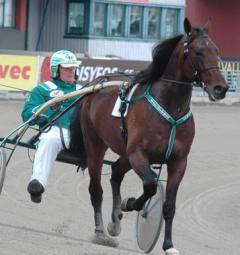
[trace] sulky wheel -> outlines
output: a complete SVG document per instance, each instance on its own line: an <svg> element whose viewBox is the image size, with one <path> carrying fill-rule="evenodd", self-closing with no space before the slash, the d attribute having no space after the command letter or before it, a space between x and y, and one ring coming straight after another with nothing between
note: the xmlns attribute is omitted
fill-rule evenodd
<svg viewBox="0 0 240 255"><path fill-rule="evenodd" d="M144 207L137 215L135 227L135 232L136 242L139 249L143 252L147 253L151 252L157 242L162 227L163 219L163 214L164 192L164 187L162 183L158 181L157 191L155 195L149 200L145 203Z"/></svg>

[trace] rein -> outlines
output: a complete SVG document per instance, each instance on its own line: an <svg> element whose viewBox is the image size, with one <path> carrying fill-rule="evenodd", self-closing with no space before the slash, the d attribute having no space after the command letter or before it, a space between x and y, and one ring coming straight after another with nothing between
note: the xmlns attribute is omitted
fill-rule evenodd
<svg viewBox="0 0 240 255"><path fill-rule="evenodd" d="M1 84L0 83L0 87L4 87L16 90L16 91L20 91L26 93L32 94L39 95L48 99L50 98L48 97L47 96L40 93L29 91L31 90L22 89L17 87Z"/></svg>
<svg viewBox="0 0 240 255"><path fill-rule="evenodd" d="M174 83L178 85L190 86L194 86L194 83L190 82L183 82L175 80L163 78L160 78L161 81L169 82L170 83ZM196 87L198 86L196 85L195 85Z"/></svg>

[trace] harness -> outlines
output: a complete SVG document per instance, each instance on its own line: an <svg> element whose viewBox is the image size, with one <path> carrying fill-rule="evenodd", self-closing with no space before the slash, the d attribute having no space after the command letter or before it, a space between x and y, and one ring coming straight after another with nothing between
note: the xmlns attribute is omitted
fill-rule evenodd
<svg viewBox="0 0 240 255"><path fill-rule="evenodd" d="M190 108L187 114L186 114L182 117L177 120L176 120L160 105L158 103L150 94L150 84L146 87L145 96L149 103L166 119L171 125L172 126L170 136L167 150L165 156L165 162L168 161L169 158L171 154L173 148L176 132L176 127L186 121L192 114L192 112Z"/></svg>
<svg viewBox="0 0 240 255"><path fill-rule="evenodd" d="M197 37L192 37L192 35L190 32L185 38L183 46L184 48L184 56L185 62L187 58L194 73L194 77L193 82L195 86L199 86L200 87L205 91L207 90L206 84L202 81L201 75L205 72L210 70L215 69L219 70L219 66L217 65L210 66L207 68L206 68L199 70L198 69L194 63L189 52L189 46ZM208 36L200 36L203 38L208 38ZM212 43L211 41L208 42Z"/></svg>
<svg viewBox="0 0 240 255"><path fill-rule="evenodd" d="M119 97L121 100L121 104L119 110L121 117L121 126L120 126L122 138L123 138L125 145L127 144L128 134L126 126L124 120L124 115L126 111L127 107L127 99L126 99L128 95L133 87L133 83L132 83L129 85L125 85L124 81L120 86L119 89Z"/></svg>
<svg viewBox="0 0 240 255"><path fill-rule="evenodd" d="M186 121L192 114L191 108L186 114L180 118L176 120L156 101L150 93L151 84L149 82L146 87L146 89L142 95L136 97L131 100L128 100L125 98L122 99L123 103L128 104L138 101L144 98L146 98L148 102L152 105L155 110L160 114L169 122L172 127L171 128L170 136L167 150L165 154L164 161L164 163L168 161L172 151L175 139L177 126L178 126ZM126 134L127 130L125 130Z"/></svg>

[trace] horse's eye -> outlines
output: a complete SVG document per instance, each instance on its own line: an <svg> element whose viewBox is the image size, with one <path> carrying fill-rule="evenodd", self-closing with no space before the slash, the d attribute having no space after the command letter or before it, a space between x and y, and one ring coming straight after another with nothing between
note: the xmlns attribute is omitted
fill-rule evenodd
<svg viewBox="0 0 240 255"><path fill-rule="evenodd" d="M203 51L197 51L196 54L199 58L200 57L204 56Z"/></svg>

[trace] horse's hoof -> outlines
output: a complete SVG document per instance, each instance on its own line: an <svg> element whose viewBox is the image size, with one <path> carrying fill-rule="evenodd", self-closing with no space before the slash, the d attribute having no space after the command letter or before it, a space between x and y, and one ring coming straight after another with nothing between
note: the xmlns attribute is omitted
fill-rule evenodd
<svg viewBox="0 0 240 255"><path fill-rule="evenodd" d="M92 242L96 244L112 247L116 247L120 244L117 241L103 233L96 232L93 238L92 237Z"/></svg>
<svg viewBox="0 0 240 255"><path fill-rule="evenodd" d="M108 233L112 236L117 236L121 233L121 229L120 222L117 223L109 222L107 227Z"/></svg>
<svg viewBox="0 0 240 255"><path fill-rule="evenodd" d="M128 212L133 210L133 205L132 207L133 202L137 199L133 198L126 198L122 201L121 206L121 210L125 212Z"/></svg>
<svg viewBox="0 0 240 255"><path fill-rule="evenodd" d="M166 250L165 253L167 255L178 255L179 253L179 251L174 248L170 248Z"/></svg>

